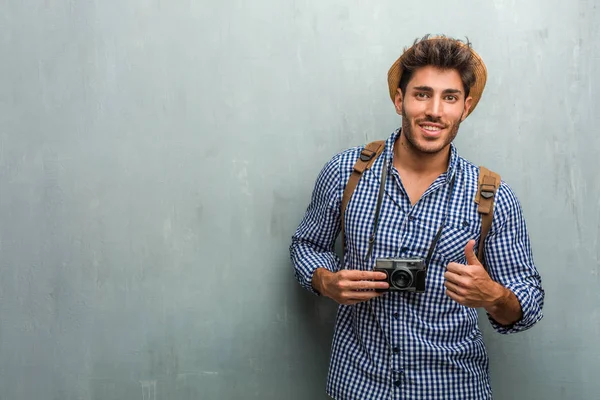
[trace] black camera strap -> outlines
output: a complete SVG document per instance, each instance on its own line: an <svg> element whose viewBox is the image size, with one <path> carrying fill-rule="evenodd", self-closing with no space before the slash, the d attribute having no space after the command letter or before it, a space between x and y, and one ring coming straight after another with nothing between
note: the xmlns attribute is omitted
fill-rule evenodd
<svg viewBox="0 0 600 400"><path fill-rule="evenodd" d="M453 175L449 185L448 194L445 213L444 212L442 223L441 223L436 235L429 248L426 260L425 261L425 268L428 269L434 251L438 241L440 239L442 231L446 221L447 216L449 212L449 208L453 192L454 185L455 179L455 175Z"/></svg>
<svg viewBox="0 0 600 400"><path fill-rule="evenodd" d="M380 186L377 201L373 227L369 240L369 248L364 260L368 261L371 256L373 250L379 218L383 196L385 191L385 185L387 178L387 157L384 156L380 182ZM425 268L428 269L435 248L440 238L446 221L453 192L455 179L455 175L453 175L449 184L448 194L445 213L444 213L442 222L429 248L425 263Z"/></svg>
<svg viewBox="0 0 600 400"><path fill-rule="evenodd" d="M382 201L385 190L385 185L387 177L387 156L384 156L382 169L380 182L380 186L377 201L373 227L369 240L369 248L364 260L368 261L372 253L374 245L377 227L378 225L381 206Z"/></svg>

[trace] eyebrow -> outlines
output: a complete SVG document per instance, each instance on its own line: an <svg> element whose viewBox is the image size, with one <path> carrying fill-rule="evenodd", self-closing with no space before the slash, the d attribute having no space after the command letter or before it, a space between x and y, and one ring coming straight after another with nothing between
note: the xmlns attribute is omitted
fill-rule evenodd
<svg viewBox="0 0 600 400"><path fill-rule="evenodd" d="M413 90L431 92L433 92L433 88L432 88L428 86L416 86L418 87L414 87ZM462 91L458 89L446 89L441 93L444 94L462 94Z"/></svg>

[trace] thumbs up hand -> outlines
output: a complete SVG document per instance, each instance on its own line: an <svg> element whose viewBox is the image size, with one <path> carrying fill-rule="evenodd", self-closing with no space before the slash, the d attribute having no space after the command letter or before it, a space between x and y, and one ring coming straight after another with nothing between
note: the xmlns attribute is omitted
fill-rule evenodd
<svg viewBox="0 0 600 400"><path fill-rule="evenodd" d="M482 307L486 308L494 305L503 294L503 287L492 280L484 268L475 255L474 250L475 240L470 240L465 247L465 253L467 265L455 263L448 263L447 270L444 274L446 291L446 294L455 301L464 306L475 308Z"/></svg>
<svg viewBox="0 0 600 400"><path fill-rule="evenodd" d="M477 265L483 267L479 260L475 254L474 250L475 240L469 240L466 245L464 251L466 257L467 265Z"/></svg>

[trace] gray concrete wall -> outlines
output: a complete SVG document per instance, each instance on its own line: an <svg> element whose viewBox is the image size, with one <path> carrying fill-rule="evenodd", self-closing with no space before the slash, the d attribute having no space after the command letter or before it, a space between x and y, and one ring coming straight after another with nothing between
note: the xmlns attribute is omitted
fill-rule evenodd
<svg viewBox="0 0 600 400"><path fill-rule="evenodd" d="M483 324L492 362L493 384L497 399L598 399L600 363L600 182L597 176L599 140L600 11L595 0L459 1L408 2L312 1L56 1L0 1L0 399L122 399L163 400L214 399L322 399L335 309L331 303L303 292L294 281L288 256L289 240L307 204L316 174L328 157L344 148L387 136L400 124L386 92L386 71L405 45L426 33L440 33L469 38L488 65L489 80L482 102L462 127L456 142L462 155L500 172L520 197L530 230L535 256L546 290L545 320L529 332L509 337L495 335Z"/></svg>

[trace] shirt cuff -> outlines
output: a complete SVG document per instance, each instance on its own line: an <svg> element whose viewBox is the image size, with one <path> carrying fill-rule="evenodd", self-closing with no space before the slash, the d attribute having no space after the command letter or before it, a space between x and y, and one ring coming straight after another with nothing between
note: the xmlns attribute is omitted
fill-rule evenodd
<svg viewBox="0 0 600 400"><path fill-rule="evenodd" d="M335 261L326 256L311 256L309 261L309 265L304 265L303 268L296 268L296 276L301 286L310 292L318 296L322 295L312 287L312 282L315 271L319 268L324 268L332 272L335 272L337 268Z"/></svg>
<svg viewBox="0 0 600 400"><path fill-rule="evenodd" d="M514 293L521 306L522 312L522 318L518 321L511 325L502 325L493 319L489 313L487 313L488 318L493 328L500 334L510 334L524 331L530 328L543 318L543 314L542 316L541 308L534 295L531 293L533 289L527 285L522 283L514 283L505 287Z"/></svg>

